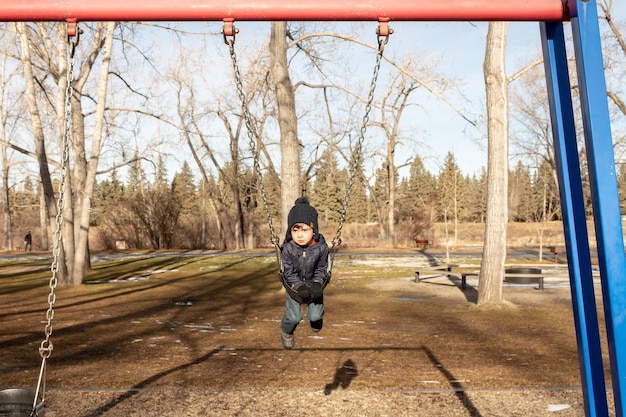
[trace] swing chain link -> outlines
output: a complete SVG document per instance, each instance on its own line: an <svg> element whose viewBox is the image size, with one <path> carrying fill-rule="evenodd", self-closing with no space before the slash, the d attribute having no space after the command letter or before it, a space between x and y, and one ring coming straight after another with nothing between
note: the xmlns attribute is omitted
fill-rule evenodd
<svg viewBox="0 0 626 417"><path fill-rule="evenodd" d="M254 164L254 168L259 178L259 185L263 203L266 214L271 236L269 241L278 249L280 240L277 236L274 228L261 168L256 144L257 136L251 121L251 116L246 101L242 79L234 47L235 39L238 29L231 26L228 31L233 33L228 35L226 30L222 31L224 37L224 41L228 46L233 69L238 97L241 102L243 115L247 130L247 134L249 141L249 146L253 156Z"/></svg>
<svg viewBox="0 0 626 417"><path fill-rule="evenodd" d="M343 226L346 218L349 201L353 186L360 164L362 156L362 149L369 119L369 115L371 111L378 77L382 60L385 45L388 43L389 37L394 31L389 29L385 34L380 34L380 25L376 32L378 39L378 47L375 65L369 91L358 139L356 148L353 153L351 162L349 168L350 174L347 189L342 205L342 210L339 221L338 229L336 235L332 240L332 245L331 249L333 249L341 244L341 235Z"/></svg>
<svg viewBox="0 0 626 417"><path fill-rule="evenodd" d="M72 133L72 111L71 98L74 93L72 82L74 78L75 58L75 50L78 43L78 33L74 36L68 36L66 83L64 109L64 129L62 146L61 167L61 173L57 201L57 213L55 219L55 230L53 236L53 260L51 266L51 277L49 281L50 292L48 296L48 308L46 314L45 338L42 342L39 349L41 357L45 360L51 356L53 348L50 338L52 334L52 321L54 317L54 305L56 301L56 288L58 284L58 277L59 263L62 235L63 211L66 187L66 180L68 171L69 151Z"/></svg>

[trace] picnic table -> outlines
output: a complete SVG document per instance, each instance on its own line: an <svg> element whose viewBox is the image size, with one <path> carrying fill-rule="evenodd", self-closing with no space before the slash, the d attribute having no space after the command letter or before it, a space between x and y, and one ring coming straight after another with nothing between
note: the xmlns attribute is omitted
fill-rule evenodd
<svg viewBox="0 0 626 417"><path fill-rule="evenodd" d="M544 290L545 286L545 278L569 278L568 272L559 271L548 265L538 264L540 265L525 265L521 266L513 265L509 265L505 266L504 280L512 282L523 283L527 280L533 281L537 281L539 290ZM442 264L440 265L428 266L415 270L415 277L414 282L419 283L425 280L444 276L449 278L453 277L461 281L461 290L467 289L467 277L478 277L480 271L476 269L461 268L457 265L451 264Z"/></svg>

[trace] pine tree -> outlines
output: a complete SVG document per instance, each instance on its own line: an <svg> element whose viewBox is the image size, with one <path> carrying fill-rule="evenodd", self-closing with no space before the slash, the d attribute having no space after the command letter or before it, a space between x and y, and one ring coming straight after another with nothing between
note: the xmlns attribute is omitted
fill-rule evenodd
<svg viewBox="0 0 626 417"><path fill-rule="evenodd" d="M448 234L448 222L453 221L453 233L452 244L456 245L461 208L466 204L466 182L460 170L452 153L449 151L445 158L438 180L439 212L442 220L446 223L446 234ZM450 241L449 236L447 236L448 243Z"/></svg>
<svg viewBox="0 0 626 417"><path fill-rule="evenodd" d="M316 171L312 188L312 192L309 198L311 204L315 206L319 214L320 222L327 224L331 222L337 222L341 213L347 185L347 176L345 171L339 169L337 161L334 155L330 150L326 150L321 157L319 167Z"/></svg>
<svg viewBox="0 0 626 417"><path fill-rule="evenodd" d="M171 188L174 196L181 206L181 216L189 216L199 211L199 201L197 197L197 193L196 186L194 182L194 177L189 164L185 160L180 172L176 173L173 179Z"/></svg>
<svg viewBox="0 0 626 417"><path fill-rule="evenodd" d="M168 175L167 168L164 162L162 154L159 153L157 157L157 163L155 177L155 184L159 186L166 186L168 182ZM188 164L185 160L184 164ZM185 168L183 165L183 169Z"/></svg>
<svg viewBox="0 0 626 417"><path fill-rule="evenodd" d="M410 177L408 182L407 199L407 203L416 209L424 212L429 222L434 221L437 189L436 179L434 175L429 172L424 166L422 159L417 155L410 167Z"/></svg>
<svg viewBox="0 0 626 417"><path fill-rule="evenodd" d="M471 217L471 221L482 223L484 223L486 214L487 202L487 171L485 167L482 167L478 178L474 177L470 194L471 198L471 204L473 208Z"/></svg>
<svg viewBox="0 0 626 417"><path fill-rule="evenodd" d="M544 160L537 170L536 179L534 186L534 192L535 198L540 199L539 210L540 217L536 220L540 221L544 220L548 221L560 219L560 199L558 190L558 186L555 180L555 172L553 167L549 162Z"/></svg>
<svg viewBox="0 0 626 417"><path fill-rule="evenodd" d="M135 162L130 165L128 173L127 190L130 194L137 193L143 194L145 190L145 173L141 165L138 151L136 151L134 161Z"/></svg>
<svg viewBox="0 0 626 417"><path fill-rule="evenodd" d="M368 208L367 210L368 198L366 188L362 176L356 175L351 193L346 216L346 222L365 223L368 221Z"/></svg>
<svg viewBox="0 0 626 417"><path fill-rule="evenodd" d="M509 220L514 221L528 222L535 220L537 210L536 197L533 192L532 181L529 168L519 161L514 171L509 174Z"/></svg>
<svg viewBox="0 0 626 417"><path fill-rule="evenodd" d="M111 209L116 206L121 204L124 193L124 186L119 179L117 175L117 171L113 170L110 175L109 179L104 180L97 185L95 193L95 197L92 202L92 212L91 219L92 225L99 225L105 218L107 216L111 214Z"/></svg>

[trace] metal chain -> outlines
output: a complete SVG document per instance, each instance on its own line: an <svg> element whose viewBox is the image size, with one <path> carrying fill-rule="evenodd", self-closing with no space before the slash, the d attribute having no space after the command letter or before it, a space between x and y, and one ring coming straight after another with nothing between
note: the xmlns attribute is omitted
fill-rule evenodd
<svg viewBox="0 0 626 417"><path fill-rule="evenodd" d="M276 234L273 224L266 191L264 184L256 146L256 138L254 127L252 124L250 115L243 88L242 78L240 73L234 46L237 29L232 29L232 35L227 35L224 31L224 42L228 45L235 78L238 97L241 102L244 119L246 126L250 149L253 155L254 164L254 168L259 178L259 184L263 203L266 214L271 236L271 242L277 249L279 244L279 239Z"/></svg>
<svg viewBox="0 0 626 417"><path fill-rule="evenodd" d="M353 152L352 159L349 168L350 175L347 189L342 206L342 210L336 235L332 240L332 245L331 249L333 249L341 244L341 235L344 222L346 218L348 205L354 182L361 161L363 144L371 110L376 86L385 45L388 43L389 35L394 32L390 30L382 36L377 29L378 43L378 50L369 92L366 104L356 148Z"/></svg>
<svg viewBox="0 0 626 417"><path fill-rule="evenodd" d="M46 312L46 323L44 331L45 338L41 343L39 350L42 359L42 363L33 406L33 410L36 409L39 393L44 374L46 360L51 356L53 349L53 345L50 339L53 330L52 325L52 321L54 317L54 305L56 301L56 288L58 284L58 276L59 262L62 239L63 210L65 197L70 145L72 134L72 112L71 99L74 93L72 82L74 78L75 50L78 43L78 36L79 30L74 37L68 36L68 48L66 56L67 61L66 82L64 109L64 130L62 144L61 167L61 176L56 204L57 208L57 213L55 219L55 230L53 236L53 251L52 249L53 260L51 266L51 276L49 282L50 292L48 296L48 308Z"/></svg>
<svg viewBox="0 0 626 417"><path fill-rule="evenodd" d="M362 155L362 149L373 101L376 86L385 45L388 43L389 35L394 32L390 30L382 35L377 30L378 42L378 50L369 92L356 149L353 153L351 163L349 168L350 173L347 191L344 198L337 233L335 237L332 241L332 248L338 247L341 243L341 233L346 217L348 204ZM258 159L254 132L248 107L246 103L241 77L234 48L235 37L238 30L230 26L229 28L230 36L223 30L224 42L228 45L233 68L238 96L242 104L242 108L244 119L246 126L251 150L253 153L255 169L259 177L261 193L270 229L272 243L277 247L279 241L274 229L270 210L264 185L262 178L262 174Z"/></svg>

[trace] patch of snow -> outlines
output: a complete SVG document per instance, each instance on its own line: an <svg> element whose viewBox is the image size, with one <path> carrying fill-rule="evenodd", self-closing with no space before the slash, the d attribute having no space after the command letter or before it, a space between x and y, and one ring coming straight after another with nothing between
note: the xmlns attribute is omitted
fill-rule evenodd
<svg viewBox="0 0 626 417"><path fill-rule="evenodd" d="M547 411L552 412L557 412L565 410L571 408L571 406L574 404L550 404L548 405L547 406Z"/></svg>

